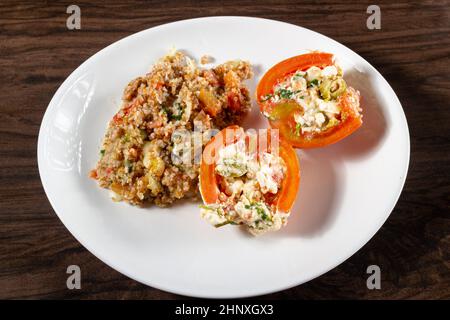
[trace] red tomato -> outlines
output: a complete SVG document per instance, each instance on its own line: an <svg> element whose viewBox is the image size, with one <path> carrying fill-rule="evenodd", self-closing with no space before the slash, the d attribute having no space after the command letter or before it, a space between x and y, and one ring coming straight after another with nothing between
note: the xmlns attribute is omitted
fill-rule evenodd
<svg viewBox="0 0 450 320"><path fill-rule="evenodd" d="M278 105L268 102L261 101L261 97L272 94L274 86L291 74L299 70L305 71L311 67L316 66L322 68L333 65L333 55L328 53L318 52L314 52L293 57L285 60L272 67L263 77L258 84L256 92L257 100L260 106L261 112L269 115L273 112L277 113L276 119L269 119L270 127L280 129L280 136L296 148L310 148L326 146L336 142L346 137L358 129L362 124L362 117L358 110L357 105L359 105L359 95L355 94L355 90L348 90L339 97L338 104L341 111L339 124L338 124L318 133L299 134L295 132L295 122L293 118L293 112L302 112L302 108L293 101L288 101Z"/></svg>
<svg viewBox="0 0 450 320"><path fill-rule="evenodd" d="M240 126L233 125L224 129L211 139L205 148L202 158L202 162L200 168L200 179L199 183L201 196L205 204L214 204L220 202L219 196L221 192L220 180L215 172L215 162L218 151L225 146L234 143L240 139L246 139L247 147L251 143L248 136ZM289 212L294 204L300 182L300 165L295 150L287 143L280 139L278 145L278 155L283 159L286 166L286 172L279 191L269 204L274 204L279 211L284 212ZM266 135L259 135L256 141L256 146L260 152L272 152L271 147L271 134L269 129Z"/></svg>

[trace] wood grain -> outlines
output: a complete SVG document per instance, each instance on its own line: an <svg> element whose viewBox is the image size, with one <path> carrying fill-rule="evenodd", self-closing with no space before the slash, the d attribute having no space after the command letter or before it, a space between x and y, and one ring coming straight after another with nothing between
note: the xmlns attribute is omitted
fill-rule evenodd
<svg viewBox="0 0 450 320"><path fill-rule="evenodd" d="M46 107L57 88L70 73L87 58L111 43L140 30L176 20L211 15L247 15L281 20L306 27L331 37L360 54L378 69L393 87L402 103L408 120L411 138L411 162L405 188L391 216L374 238L362 249L340 266L309 283L261 298L342 299L450 299L450 223L449 219L450 187L450 67L450 1L377 1L382 13L382 29L371 31L366 28L366 8L370 3L342 1L304 2L296 1L170 1L116 1L112 3L101 1L74 1L82 10L82 30L68 32L66 24L68 2L26 1L21 2L4 0L0 3L0 84L3 97L0 102L0 298L129 299L177 299L182 297L142 285L111 269L81 246L64 227L53 211L43 191L37 169L36 148L39 126ZM79 264L83 273L82 290L66 289L66 267L71 264ZM382 290L366 289L366 267L375 263L382 268Z"/></svg>

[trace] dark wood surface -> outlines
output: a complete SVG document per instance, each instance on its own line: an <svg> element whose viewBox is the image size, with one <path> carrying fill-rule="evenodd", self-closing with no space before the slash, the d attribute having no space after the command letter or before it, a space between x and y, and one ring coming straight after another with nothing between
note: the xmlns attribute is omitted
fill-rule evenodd
<svg viewBox="0 0 450 320"><path fill-rule="evenodd" d="M320 299L346 298L369 299L450 298L450 224L449 220L450 186L450 105L450 1L376 1L382 10L382 30L367 30L366 25L368 3L343 1L310 2L292 1L199 1L149 2L127 1L75 1L56 3L49 1L4 1L0 3L0 82L2 98L0 102L0 298L130 299L177 299L182 297L145 286L122 275L104 264L78 243L57 218L42 188L37 168L36 147L39 127L45 110L51 98L64 79L87 58L106 46L137 31L176 20L211 15L247 15L281 20L306 27L331 37L357 52L377 68L393 87L403 105L408 121L411 138L411 161L405 188L390 218L367 245L344 263L326 274L303 285L262 297ZM81 7L82 30L68 31L66 27L66 7L74 2ZM382 270L382 290L367 290L365 269L371 264L378 264ZM72 264L80 265L82 273L82 290L67 290L66 285L66 267Z"/></svg>

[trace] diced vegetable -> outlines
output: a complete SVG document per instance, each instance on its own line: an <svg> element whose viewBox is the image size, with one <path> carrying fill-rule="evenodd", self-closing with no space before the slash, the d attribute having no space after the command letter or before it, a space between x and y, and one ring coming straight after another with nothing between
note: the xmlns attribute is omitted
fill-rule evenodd
<svg viewBox="0 0 450 320"><path fill-rule="evenodd" d="M307 54L299 55L282 61L274 66L263 76L258 85L256 94L259 99L260 110L268 119L271 127L278 129L282 138L293 146L299 148L311 148L325 146L336 142L350 135L362 125L362 119L359 92L348 86L342 77L342 69L333 62L334 58L332 54L320 52L313 52ZM307 79L307 88L300 89L300 85L296 84L297 79ZM306 94L295 95L296 90L305 90ZM290 104L285 100L295 100L301 105Z"/></svg>
<svg viewBox="0 0 450 320"><path fill-rule="evenodd" d="M323 99L327 101L331 99L335 99L345 92L346 88L347 88L346 83L343 78L338 78L333 80L329 79L326 79L321 83L320 88L320 93Z"/></svg>
<svg viewBox="0 0 450 320"><path fill-rule="evenodd" d="M148 168L150 173L151 172L154 176L159 177L163 174L165 168L165 164L163 160L159 157L154 157L156 158L151 158L148 163Z"/></svg>
<svg viewBox="0 0 450 320"><path fill-rule="evenodd" d="M303 112L303 109L297 102L293 101L285 101L287 102L282 102L277 104L273 106L272 110L269 115L271 120L276 120L288 117L289 116L293 116L296 112L301 113Z"/></svg>
<svg viewBox="0 0 450 320"><path fill-rule="evenodd" d="M225 88L227 89L236 88L240 86L240 82L239 78L236 74L236 73L232 71L228 71L224 76L224 80Z"/></svg>
<svg viewBox="0 0 450 320"><path fill-rule="evenodd" d="M221 110L221 106L219 101L212 92L204 88L202 88L199 93L199 94L198 98L203 105L205 109L206 112L212 116L216 116Z"/></svg>

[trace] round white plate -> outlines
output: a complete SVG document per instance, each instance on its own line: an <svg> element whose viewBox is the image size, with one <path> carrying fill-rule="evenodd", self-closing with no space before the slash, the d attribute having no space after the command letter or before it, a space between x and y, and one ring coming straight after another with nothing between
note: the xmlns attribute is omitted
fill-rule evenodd
<svg viewBox="0 0 450 320"><path fill-rule="evenodd" d="M253 296L285 289L308 281L332 269L355 253L374 235L390 214L400 194L406 177L409 159L409 136L406 119L399 101L389 84L368 62L344 46L318 33L283 22L247 17L210 17L170 23L143 31L116 42L91 57L70 75L57 91L50 103L43 119L38 140L38 163L43 186L55 211L68 230L91 252L111 267L138 281L160 289L189 296L223 298ZM154 62L174 46L197 59L206 54L215 58L214 64L237 58L249 60L254 65L255 77L248 84L253 93L257 81L268 68L286 58L312 50L319 50L334 53L344 69L347 82L361 92L364 111L364 126L344 141L325 148L298 152L302 168L300 190L288 226L278 232L254 238L242 231L239 227L227 226L215 229L199 217L198 203L183 202L167 209L153 207L145 209L111 201L108 191L100 188L88 175L98 159L101 142L108 122L119 108L123 89L130 80L146 73ZM246 121L246 127L266 127L266 122L255 107Z"/></svg>

